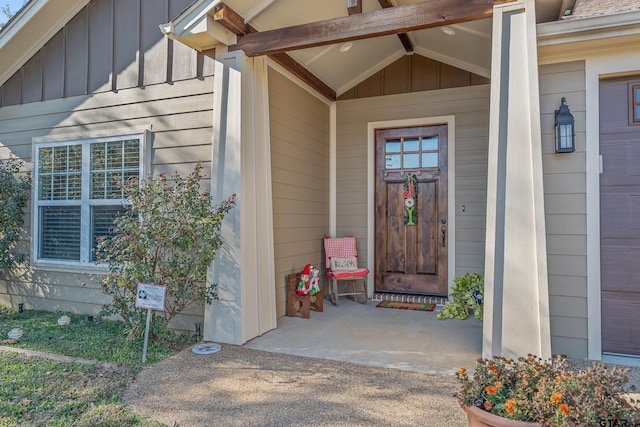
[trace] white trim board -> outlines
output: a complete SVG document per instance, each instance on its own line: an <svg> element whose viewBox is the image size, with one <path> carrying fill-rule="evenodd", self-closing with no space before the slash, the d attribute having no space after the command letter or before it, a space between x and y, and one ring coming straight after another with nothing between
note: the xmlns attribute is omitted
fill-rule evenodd
<svg viewBox="0 0 640 427"><path fill-rule="evenodd" d="M586 118L586 147L587 215L587 268L588 358L594 360L603 360L601 330L601 301L600 206L600 191L599 182L600 178L599 127L600 108L599 91L599 85L601 78L620 75L640 73L640 52L637 48L635 51L617 51L601 55L596 58L585 58Z"/></svg>

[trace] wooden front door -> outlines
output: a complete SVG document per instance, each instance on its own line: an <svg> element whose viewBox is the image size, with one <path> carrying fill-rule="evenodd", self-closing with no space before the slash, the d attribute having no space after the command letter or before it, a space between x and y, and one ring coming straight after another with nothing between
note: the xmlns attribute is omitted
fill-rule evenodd
<svg viewBox="0 0 640 427"><path fill-rule="evenodd" d="M602 173L600 177L601 278L602 352L640 355L640 167L640 76L633 79L603 80L600 85L600 153L602 157Z"/></svg>
<svg viewBox="0 0 640 427"><path fill-rule="evenodd" d="M447 125L409 128L376 130L375 226L375 292L388 292L423 295L447 295L448 212L447 163Z"/></svg>

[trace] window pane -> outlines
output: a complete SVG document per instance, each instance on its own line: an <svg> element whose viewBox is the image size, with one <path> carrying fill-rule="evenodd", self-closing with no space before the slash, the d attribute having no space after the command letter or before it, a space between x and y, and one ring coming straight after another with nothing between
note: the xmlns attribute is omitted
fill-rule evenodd
<svg viewBox="0 0 640 427"><path fill-rule="evenodd" d="M122 176L121 172L109 172L107 178L107 182L106 197L104 198L111 199L119 199L123 198L123 192L121 188L120 183L122 180Z"/></svg>
<svg viewBox="0 0 640 427"><path fill-rule="evenodd" d="M52 148L46 147L48 148L39 148L39 172L43 172L50 173L52 170L52 155L53 151Z"/></svg>
<svg viewBox="0 0 640 427"><path fill-rule="evenodd" d="M434 167L438 167L438 154L436 153L423 153L422 156L422 167L429 168Z"/></svg>
<svg viewBox="0 0 640 427"><path fill-rule="evenodd" d="M420 155L418 154L404 154L403 159L404 165L402 166L406 169L407 168L419 168L420 166Z"/></svg>
<svg viewBox="0 0 640 427"><path fill-rule="evenodd" d="M419 142L418 138L412 138L410 139L405 139L404 144L404 150L405 152L410 151L419 151Z"/></svg>
<svg viewBox="0 0 640 427"><path fill-rule="evenodd" d="M91 164L92 170L105 170L105 156L106 158L105 152L106 148L104 143L95 143L91 145Z"/></svg>
<svg viewBox="0 0 640 427"><path fill-rule="evenodd" d="M127 140L124 144L124 161L123 166L125 169L129 169L133 168L138 169L139 167L139 140Z"/></svg>
<svg viewBox="0 0 640 427"><path fill-rule="evenodd" d="M81 189L82 179L80 173L75 173L73 174L69 174L68 179L68 200L81 200Z"/></svg>
<svg viewBox="0 0 640 427"><path fill-rule="evenodd" d="M120 199L125 196L120 186L120 182L131 177L139 177L139 157L140 153L138 140L128 140L105 143L94 143L91 148L92 158L91 189L91 199Z"/></svg>
<svg viewBox="0 0 640 427"><path fill-rule="evenodd" d="M394 139L396 140L387 140L385 150L386 153L399 153L401 149L401 143L399 139Z"/></svg>
<svg viewBox="0 0 640 427"><path fill-rule="evenodd" d="M38 177L38 196L39 200L80 200L81 194L82 146L77 144L66 146L39 148L39 154Z"/></svg>
<svg viewBox="0 0 640 427"><path fill-rule="evenodd" d="M52 175L40 175L39 178L39 200L52 200Z"/></svg>
<svg viewBox="0 0 640 427"><path fill-rule="evenodd" d="M91 199L102 199L106 198L105 192L106 184L106 172L91 172Z"/></svg>
<svg viewBox="0 0 640 427"><path fill-rule="evenodd" d="M94 206L92 209L92 230L91 234L92 238L92 244L91 261L96 261L96 256L95 252L99 241L113 237L113 225L115 218L124 214L130 209L123 206L120 205L116 206Z"/></svg>
<svg viewBox="0 0 640 427"><path fill-rule="evenodd" d="M425 151L434 151L438 150L438 136L434 136L430 137L424 137L422 140L422 150Z"/></svg>
<svg viewBox="0 0 640 427"><path fill-rule="evenodd" d="M400 169L401 167L401 156L398 154L394 155L387 155L386 158L386 169Z"/></svg>
<svg viewBox="0 0 640 427"><path fill-rule="evenodd" d="M52 200L67 200L67 175L54 175L53 179Z"/></svg>
<svg viewBox="0 0 640 427"><path fill-rule="evenodd" d="M40 251L39 258L46 259L73 260L80 261L80 213L81 211L79 206L45 206L40 208Z"/></svg>
<svg viewBox="0 0 640 427"><path fill-rule="evenodd" d="M81 171L82 163L82 147L79 145L73 145L69 147L68 158L68 171L77 172Z"/></svg>
<svg viewBox="0 0 640 427"><path fill-rule="evenodd" d="M122 169L122 141L117 141L115 142L109 142L107 145L107 169Z"/></svg>
<svg viewBox="0 0 640 427"><path fill-rule="evenodd" d="M640 121L640 105L638 105L637 107L636 105L635 118L636 120Z"/></svg>
<svg viewBox="0 0 640 427"><path fill-rule="evenodd" d="M126 185L132 182L136 182L139 178L139 174L138 171L125 171L124 175L124 179L122 181L124 185ZM124 191L122 197L124 198Z"/></svg>
<svg viewBox="0 0 640 427"><path fill-rule="evenodd" d="M66 172L67 170L68 146L64 146L62 147L53 147L53 172Z"/></svg>

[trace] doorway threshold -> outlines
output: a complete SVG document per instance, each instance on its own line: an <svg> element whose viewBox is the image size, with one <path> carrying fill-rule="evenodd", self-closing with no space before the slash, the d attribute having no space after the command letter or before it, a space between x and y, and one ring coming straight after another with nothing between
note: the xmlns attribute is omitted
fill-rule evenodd
<svg viewBox="0 0 640 427"><path fill-rule="evenodd" d="M376 302L387 301L424 304L436 304L436 306L444 306L448 299L442 296L418 295L399 294L393 293L374 293L371 300Z"/></svg>

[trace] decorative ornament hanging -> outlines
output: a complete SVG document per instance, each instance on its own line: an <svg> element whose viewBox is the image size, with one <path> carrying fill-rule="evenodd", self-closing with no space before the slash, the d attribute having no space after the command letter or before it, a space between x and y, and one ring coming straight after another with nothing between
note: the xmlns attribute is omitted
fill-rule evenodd
<svg viewBox="0 0 640 427"><path fill-rule="evenodd" d="M409 226L414 226L416 223L416 207L418 192L418 181L416 175L411 173L407 173L405 177L404 188L403 197L404 195L404 208L406 212L404 223Z"/></svg>

